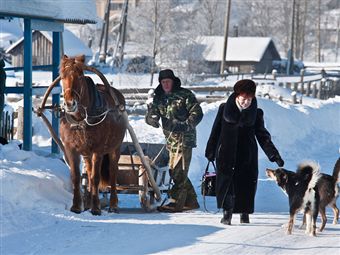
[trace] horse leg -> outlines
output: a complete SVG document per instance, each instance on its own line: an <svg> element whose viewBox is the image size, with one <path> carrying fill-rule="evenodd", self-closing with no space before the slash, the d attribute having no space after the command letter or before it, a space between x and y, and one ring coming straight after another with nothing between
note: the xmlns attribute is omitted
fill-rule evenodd
<svg viewBox="0 0 340 255"><path fill-rule="evenodd" d="M91 182L91 187L90 192L91 190L91 202L92 200L91 213L94 215L101 215L100 203L99 196L99 189L100 175L100 171L102 163L102 156L96 153L95 152L92 156L92 163Z"/></svg>
<svg viewBox="0 0 340 255"><path fill-rule="evenodd" d="M110 155L110 166L109 170L110 176L110 184L111 188L110 193L110 201L109 212L118 212L118 198L116 186L117 181L118 167L118 163L120 155L120 148Z"/></svg>
<svg viewBox="0 0 340 255"><path fill-rule="evenodd" d="M80 186L80 171L79 167L80 161L80 155L75 150L67 148L65 148L66 153L69 161L68 163L70 168L71 176L73 187L73 204L70 210L75 213L81 213L81 206L82 202Z"/></svg>
<svg viewBox="0 0 340 255"><path fill-rule="evenodd" d="M85 166L84 166L86 170L87 178L87 186L85 190L84 188L84 210L87 210L91 208L91 198L90 194L91 186L91 182L92 164L91 157L89 156L83 156L83 158Z"/></svg>

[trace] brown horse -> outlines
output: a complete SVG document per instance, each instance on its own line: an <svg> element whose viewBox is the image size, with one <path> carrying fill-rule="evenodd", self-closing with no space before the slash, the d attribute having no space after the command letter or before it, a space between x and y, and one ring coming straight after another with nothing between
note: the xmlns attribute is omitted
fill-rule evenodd
<svg viewBox="0 0 340 255"><path fill-rule="evenodd" d="M86 171L88 176L88 189L87 191L89 203L84 205L85 210L91 208L92 215L101 215L99 195L99 188L104 187L111 186L109 212L117 211L118 205L118 200L116 187L116 183L118 167L118 162L120 155L120 147L122 143L126 129L127 124L122 115L125 105L125 100L123 95L117 90L111 87L102 85L95 85L91 78L84 75L84 56L72 58L65 56L61 59L60 70L60 74L62 83L64 102L64 113L61 118L60 125L60 136L65 149L65 157L70 168L74 194L73 199L72 212L79 213L82 211L82 199L80 187L80 161L82 155L85 162ZM103 157L109 161L108 167L103 168Z"/></svg>

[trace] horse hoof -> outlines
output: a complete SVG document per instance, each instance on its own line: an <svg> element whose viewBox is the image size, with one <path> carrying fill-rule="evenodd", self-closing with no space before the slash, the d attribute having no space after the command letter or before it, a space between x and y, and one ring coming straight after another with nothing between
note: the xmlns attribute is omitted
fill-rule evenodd
<svg viewBox="0 0 340 255"><path fill-rule="evenodd" d="M118 208L109 208L108 212L111 213L119 213Z"/></svg>
<svg viewBox="0 0 340 255"><path fill-rule="evenodd" d="M98 216L101 215L101 210L99 209L92 209L91 211L92 215Z"/></svg>
<svg viewBox="0 0 340 255"><path fill-rule="evenodd" d="M70 210L72 212L77 213L75 214L80 214L81 213L81 209L78 207L72 206Z"/></svg>

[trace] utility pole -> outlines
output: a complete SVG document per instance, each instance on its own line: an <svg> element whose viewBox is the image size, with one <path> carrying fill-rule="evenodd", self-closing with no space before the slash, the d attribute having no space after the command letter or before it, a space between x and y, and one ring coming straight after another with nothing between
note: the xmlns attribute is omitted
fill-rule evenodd
<svg viewBox="0 0 340 255"><path fill-rule="evenodd" d="M301 32L301 25L300 21L301 17L300 12L300 0L296 1L295 12L295 29L294 51L294 55L296 59L298 59L300 55L300 44L301 38L303 35Z"/></svg>
<svg viewBox="0 0 340 255"><path fill-rule="evenodd" d="M221 75L224 73L225 67L226 58L227 50L228 38L229 22L230 14L231 4L231 0L227 0L227 7L225 19L224 24L224 43L222 59L221 64L220 73Z"/></svg>
<svg viewBox="0 0 340 255"><path fill-rule="evenodd" d="M339 36L340 38L339 34L340 30L339 32L340 21L340 17L338 17L337 23L336 38L337 38L336 43L336 53L335 62L339 61L338 60L338 53L340 45L339 42Z"/></svg>
<svg viewBox="0 0 340 255"><path fill-rule="evenodd" d="M304 0L304 12L303 21L302 30L301 47L300 58L303 62L304 56L304 49L305 45L304 47L305 41L305 31L307 15L307 0Z"/></svg>
<svg viewBox="0 0 340 255"><path fill-rule="evenodd" d="M107 0L106 11L105 10L104 20L101 32L101 34L99 42L99 62L104 63L105 63L106 57L107 44L108 36L109 17L110 13L110 0ZM104 44L104 50L102 49L102 45L103 39L105 40ZM105 36L105 39L104 38Z"/></svg>
<svg viewBox="0 0 340 255"><path fill-rule="evenodd" d="M153 26L154 24L153 30L154 28L153 43L153 50L152 54L153 54L151 66L151 75L150 86L154 85L153 84L153 81L155 69L155 61L157 53L157 35L158 11L158 4L157 0L154 0L154 19Z"/></svg>
<svg viewBox="0 0 340 255"><path fill-rule="evenodd" d="M321 0L318 0L318 13L317 30L317 62L321 62L321 27L320 29L321 21Z"/></svg>
<svg viewBox="0 0 340 255"><path fill-rule="evenodd" d="M126 27L127 23L128 9L129 1L125 0L122 8L120 20L119 25L119 29L116 40L116 43L113 54L115 63L114 63L116 67L121 67L123 63L124 52L124 48L126 39Z"/></svg>
<svg viewBox="0 0 340 255"><path fill-rule="evenodd" d="M295 24L295 0L293 0L292 13L292 18L291 31L291 35L290 48L288 52L287 67L287 74L293 74L294 64L294 42Z"/></svg>

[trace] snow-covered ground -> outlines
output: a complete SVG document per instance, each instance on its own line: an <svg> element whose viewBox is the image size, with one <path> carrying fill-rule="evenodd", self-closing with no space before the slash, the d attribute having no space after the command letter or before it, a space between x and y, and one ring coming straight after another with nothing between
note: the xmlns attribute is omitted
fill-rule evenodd
<svg viewBox="0 0 340 255"><path fill-rule="evenodd" d="M204 118L198 126L198 147L194 150L189 175L198 193L201 209L191 212L171 214L154 212L145 214L140 207L137 195L119 195L121 209L119 214L110 214L105 210L101 216L92 216L88 211L78 215L69 211L72 201L68 167L57 157L48 156L50 140L49 134L40 119L34 117L33 152L19 150L16 141L4 146L0 146L0 187L1 233L0 254L338 254L340 250L340 225L332 225L333 217L331 210L327 209L328 223L323 233L318 233L316 238L305 235L303 230L295 228L292 235L286 235L282 225L288 221L288 199L275 183L265 177L265 167L276 168L275 164L269 161L259 148L259 181L256 199L256 212L250 216L251 224L239 224L239 215L234 215L231 227L220 224L221 212L217 212L215 199L210 197L206 198L206 206L211 212L204 211L203 199L199 192L200 180L206 164L204 154L205 146L220 102L201 105L204 111ZM294 105L258 98L259 107L264 110L266 126L270 132L273 140L285 161L285 168L295 170L298 163L306 159L312 159L319 163L322 172L331 174L335 162L339 156L340 140L340 96L326 101L304 98L302 105ZM164 143L164 139L161 129L155 129L145 124L143 116L130 116L130 123L136 131L139 142ZM148 84L149 76L131 76L120 76L136 84ZM260 87L260 91L268 90L289 96L290 92L280 87ZM50 80L50 77L36 73L38 80ZM226 82L215 79L213 83L222 85ZM296 226L301 223L301 214L297 218ZM9 78L9 82L14 82L13 78ZM126 140L131 140L127 135Z"/></svg>

